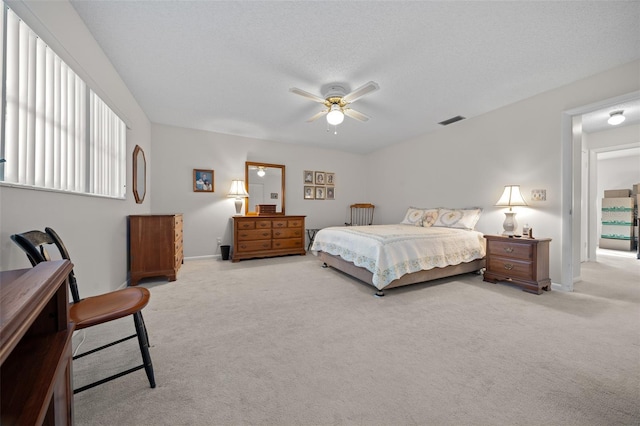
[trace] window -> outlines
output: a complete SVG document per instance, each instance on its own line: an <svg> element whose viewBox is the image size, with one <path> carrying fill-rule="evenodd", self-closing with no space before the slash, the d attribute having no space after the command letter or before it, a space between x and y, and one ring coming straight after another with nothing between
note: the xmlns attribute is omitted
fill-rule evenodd
<svg viewBox="0 0 640 426"><path fill-rule="evenodd" d="M3 39L3 87L2 96L3 108L0 155L6 162L0 164L0 181L21 186L50 189L120 198L125 197L126 163L126 125L86 84L6 5L3 9L5 24Z"/></svg>

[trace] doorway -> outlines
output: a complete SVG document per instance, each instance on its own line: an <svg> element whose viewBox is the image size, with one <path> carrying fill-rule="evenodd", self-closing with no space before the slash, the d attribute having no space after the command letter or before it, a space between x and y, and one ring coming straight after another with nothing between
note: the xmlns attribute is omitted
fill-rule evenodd
<svg viewBox="0 0 640 426"><path fill-rule="evenodd" d="M588 210L583 208L583 186L587 186L586 191L589 195L586 205L593 206L592 200L597 196L590 177L583 185L583 123L583 118L588 114L606 110L616 105L628 102L637 102L640 98L640 90L628 94L590 104L570 110L564 112L562 118L562 162L563 166L562 177L562 250L561 254L562 264L561 272L562 282L561 289L565 291L573 291L574 282L581 281L581 269L580 264L585 244L592 240L595 233L584 235L581 229L584 223L583 214L587 216L586 222L591 230L595 219L593 214L589 215ZM593 163L589 161L589 166Z"/></svg>

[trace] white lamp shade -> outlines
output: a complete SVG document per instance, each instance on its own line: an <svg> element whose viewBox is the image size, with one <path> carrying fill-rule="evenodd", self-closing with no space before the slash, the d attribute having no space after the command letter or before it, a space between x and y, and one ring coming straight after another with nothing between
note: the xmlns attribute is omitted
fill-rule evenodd
<svg viewBox="0 0 640 426"><path fill-rule="evenodd" d="M503 193L498 201L495 205L496 206L510 207L515 206L527 206L527 204L524 200L521 194L519 185L509 185L504 187Z"/></svg>
<svg viewBox="0 0 640 426"><path fill-rule="evenodd" d="M527 206L521 194L519 185L509 185L504 187L503 193L498 201L495 205L503 207L509 207L509 212L505 212L505 220L503 224L504 231L502 235L511 236L515 235L515 231L517 228L517 223L515 217L516 213L511 211L511 206Z"/></svg>
<svg viewBox="0 0 640 426"><path fill-rule="evenodd" d="M338 125L342 123L344 119L344 115L339 106L335 104L333 104L329 112L326 116L327 122L332 125Z"/></svg>
<svg viewBox="0 0 640 426"><path fill-rule="evenodd" d="M228 194L228 197L239 198L245 197L249 197L249 195L246 191L245 186L245 184L243 180L233 180Z"/></svg>

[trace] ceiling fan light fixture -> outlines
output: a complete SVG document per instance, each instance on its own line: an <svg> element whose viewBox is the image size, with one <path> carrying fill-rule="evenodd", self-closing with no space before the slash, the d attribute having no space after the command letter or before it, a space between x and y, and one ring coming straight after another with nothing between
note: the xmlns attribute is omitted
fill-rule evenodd
<svg viewBox="0 0 640 426"><path fill-rule="evenodd" d="M332 104L330 110L326 116L326 119L329 124L334 125L338 125L342 123L344 119L344 114L341 109L339 105L335 104Z"/></svg>
<svg viewBox="0 0 640 426"><path fill-rule="evenodd" d="M623 115L624 111L622 110L617 110L619 111L614 111L610 113L610 117L607 122L611 125L616 125L620 124L625 121L626 117Z"/></svg>

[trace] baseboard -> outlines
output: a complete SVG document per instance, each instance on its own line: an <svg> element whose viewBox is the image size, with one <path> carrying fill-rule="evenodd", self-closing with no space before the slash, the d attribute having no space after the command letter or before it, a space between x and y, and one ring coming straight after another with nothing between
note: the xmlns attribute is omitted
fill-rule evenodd
<svg viewBox="0 0 640 426"><path fill-rule="evenodd" d="M184 260L187 261L195 260L210 259L219 258L222 256L219 254L214 254L216 255L197 256L189 257L185 257Z"/></svg>

